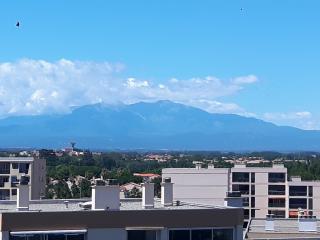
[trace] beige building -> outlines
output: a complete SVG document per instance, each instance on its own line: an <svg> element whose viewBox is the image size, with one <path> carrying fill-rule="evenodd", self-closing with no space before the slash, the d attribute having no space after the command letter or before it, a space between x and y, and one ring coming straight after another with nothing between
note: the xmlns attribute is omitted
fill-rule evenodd
<svg viewBox="0 0 320 240"><path fill-rule="evenodd" d="M30 176L31 185L30 192L31 199L40 199L40 197L44 195L45 191L46 173L46 163L44 159L35 158L31 157L0 157L0 200L15 200L17 197L17 185L21 176L26 175Z"/></svg>
<svg viewBox="0 0 320 240"><path fill-rule="evenodd" d="M298 210L303 210L305 215L313 215L320 217L320 181L303 181L298 177L294 177L289 182L287 179L287 169L281 164L276 164L272 167L247 167L244 165L236 165L232 168L215 168L211 165L207 168L202 168L198 165L191 169L181 168L177 169L173 168L163 169L162 173L163 177L171 177L172 181L175 185L175 189L173 194L175 200L192 200L200 203L211 204L221 204L226 191L240 191L243 197L244 215L246 222L252 218L264 218L266 215L271 214L278 218L298 217Z"/></svg>

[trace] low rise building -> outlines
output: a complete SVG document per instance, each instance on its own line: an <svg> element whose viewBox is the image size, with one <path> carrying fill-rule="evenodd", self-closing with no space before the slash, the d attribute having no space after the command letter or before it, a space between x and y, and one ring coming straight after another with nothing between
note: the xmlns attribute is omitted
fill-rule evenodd
<svg viewBox="0 0 320 240"><path fill-rule="evenodd" d="M143 199L119 199L119 186L111 181L106 185L101 181L96 181L96 185L92 189L92 199L60 200L28 200L28 183L22 181L18 186L18 197L17 201L0 202L1 211L0 240L34 240L38 239L53 240L103 240L107 239L126 240L232 240L243 240L243 212L242 208L236 207L206 205L183 202L174 202L172 196L173 184L167 178L162 184L162 199L154 199L154 187L152 183L146 183L142 185ZM225 199L227 204L234 204L238 197L230 196Z"/></svg>

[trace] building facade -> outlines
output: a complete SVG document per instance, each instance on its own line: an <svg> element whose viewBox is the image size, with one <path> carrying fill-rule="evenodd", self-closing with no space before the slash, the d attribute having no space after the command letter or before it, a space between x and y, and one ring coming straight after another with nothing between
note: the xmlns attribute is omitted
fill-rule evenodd
<svg viewBox="0 0 320 240"><path fill-rule="evenodd" d="M224 196L224 192L231 191L237 191L241 192L243 198L244 216L247 221L252 218L263 218L270 213L279 218L297 217L299 211L303 210L306 215L311 215L320 216L320 181L303 181L298 177L294 177L288 182L287 169L281 164L276 164L272 167L247 167L244 165L236 165L232 168L215 168L211 165L205 169L200 167L185 169L182 168L178 169L173 168L163 169L162 174L163 177L171 177L172 181L175 185L174 196L174 200L187 200L192 199L196 202L210 204L210 203L221 204Z"/></svg>
<svg viewBox="0 0 320 240"><path fill-rule="evenodd" d="M40 199L40 197L44 195L45 191L46 173L46 163L44 159L35 158L31 157L0 157L0 200L15 200L17 197L17 185L21 176L26 175L30 176L31 185L30 192L31 199Z"/></svg>

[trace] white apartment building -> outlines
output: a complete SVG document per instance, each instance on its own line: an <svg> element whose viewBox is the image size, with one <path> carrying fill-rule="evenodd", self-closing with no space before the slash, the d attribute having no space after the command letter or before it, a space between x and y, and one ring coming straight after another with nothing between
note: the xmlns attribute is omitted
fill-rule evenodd
<svg viewBox="0 0 320 240"><path fill-rule="evenodd" d="M130 240L243 240L243 212L241 207L236 207L205 205L183 202L174 202L172 193L174 186L167 178L161 185L161 199L154 199L154 184L146 183L142 185L143 199L120 199L120 187L112 181L107 184L98 179L96 185L92 187L92 199L50 200L29 200L28 182L23 179L18 186L18 196L17 201L0 202L0 240ZM239 196L230 195L225 198L226 202L231 204L239 201Z"/></svg>
<svg viewBox="0 0 320 240"><path fill-rule="evenodd" d="M298 217L298 211L304 210L305 215L311 215L320 216L320 181L301 181L300 177L295 177L290 181L287 180L287 169L281 164L276 164L271 167L247 167L244 165L236 165L232 168L214 168L212 164L205 169L200 167L199 165L194 168L168 168L162 170L162 177L170 177L175 185L174 196L174 200L192 200L200 203L211 204L222 204L225 192L232 191L240 191L243 197L244 217L247 221L252 218L263 218L270 213L279 218Z"/></svg>
<svg viewBox="0 0 320 240"><path fill-rule="evenodd" d="M17 185L21 176L26 175L30 176L30 180L31 184L30 193L31 199L40 199L40 197L44 195L45 191L46 173L46 163L44 159L35 158L31 157L0 157L0 200L15 200L17 197Z"/></svg>

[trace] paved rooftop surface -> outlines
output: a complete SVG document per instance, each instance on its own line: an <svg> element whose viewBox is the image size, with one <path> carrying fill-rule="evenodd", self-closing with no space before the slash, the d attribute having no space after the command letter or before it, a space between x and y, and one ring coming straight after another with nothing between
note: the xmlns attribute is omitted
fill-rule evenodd
<svg viewBox="0 0 320 240"><path fill-rule="evenodd" d="M299 226L298 219L274 219L274 231L269 231L265 230L265 219L252 219L249 226L248 235L248 239L320 239L320 221L317 219L317 231L311 232L303 232L299 231Z"/></svg>
<svg viewBox="0 0 320 240"><path fill-rule="evenodd" d="M60 212L61 211L84 211L80 204L86 203L91 201L91 199L61 199L57 200L34 200L30 201L29 210L30 211ZM194 209L222 209L227 207L209 205L195 204L183 202L178 206L163 207L160 202L160 199L155 199L155 207L152 209L146 209L142 208L141 199L121 199L120 204L120 210L149 210L158 209L171 210ZM16 211L16 201L0 201L0 212L9 212ZM68 201L68 204L65 202Z"/></svg>

